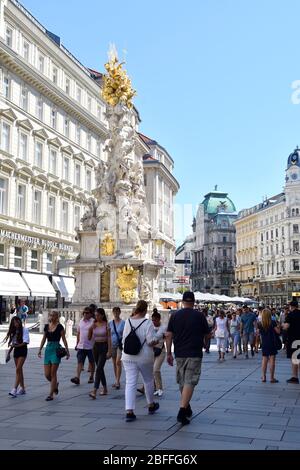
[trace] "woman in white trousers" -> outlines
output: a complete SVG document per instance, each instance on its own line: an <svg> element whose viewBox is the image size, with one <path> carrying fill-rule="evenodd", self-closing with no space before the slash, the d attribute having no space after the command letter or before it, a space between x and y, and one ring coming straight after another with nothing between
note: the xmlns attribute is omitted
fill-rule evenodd
<svg viewBox="0 0 300 470"><path fill-rule="evenodd" d="M154 390L153 366L154 362L153 346L157 344L160 336L156 335L152 321L145 319L148 307L147 302L142 300L138 302L132 317L126 320L123 336L123 345L122 360L126 377L125 397L126 417L126 421L129 422L136 420L136 415L134 414L136 401L136 392L139 372L141 373L143 380L146 398L148 405L148 413L153 415L160 405L154 402L153 398ZM141 343L141 348L138 354L130 354L126 353L126 338L130 333L133 327Z"/></svg>
<svg viewBox="0 0 300 470"><path fill-rule="evenodd" d="M216 318L216 322L214 332L217 342L217 347L219 354L219 361L222 362L225 360L225 353L227 341L229 334L228 321L223 310L221 310L218 317Z"/></svg>

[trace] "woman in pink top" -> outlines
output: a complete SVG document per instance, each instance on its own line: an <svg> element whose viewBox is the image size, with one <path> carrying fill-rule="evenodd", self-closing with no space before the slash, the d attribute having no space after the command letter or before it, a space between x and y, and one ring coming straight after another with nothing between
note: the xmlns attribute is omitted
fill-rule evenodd
<svg viewBox="0 0 300 470"><path fill-rule="evenodd" d="M104 308L98 308L96 311L96 317L94 322L89 331L89 337L90 341L93 337L94 344L93 353L96 365L96 372L95 376L94 389L90 392L89 396L94 399L96 399L97 389L98 391L101 382L103 388L100 392L100 395L107 395L107 384L105 375L104 371L104 367L107 359L111 357L112 352L111 339L111 332L108 326L107 318L105 312Z"/></svg>

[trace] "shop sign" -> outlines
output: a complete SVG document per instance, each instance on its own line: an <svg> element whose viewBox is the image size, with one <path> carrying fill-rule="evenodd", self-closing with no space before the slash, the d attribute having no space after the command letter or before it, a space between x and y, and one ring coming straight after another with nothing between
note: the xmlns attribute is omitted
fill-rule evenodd
<svg viewBox="0 0 300 470"><path fill-rule="evenodd" d="M73 252L73 245L68 245L64 243L60 243L50 240L43 239L38 237L34 237L14 232L1 229L0 232L0 237L3 241L7 240L19 242L22 242L28 246L31 246L37 248L39 247L45 249L45 251L53 250L57 250L67 252Z"/></svg>

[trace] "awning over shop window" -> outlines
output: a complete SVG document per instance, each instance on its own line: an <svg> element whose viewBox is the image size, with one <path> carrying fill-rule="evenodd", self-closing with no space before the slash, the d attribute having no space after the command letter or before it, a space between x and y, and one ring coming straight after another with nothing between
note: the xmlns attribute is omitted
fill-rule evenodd
<svg viewBox="0 0 300 470"><path fill-rule="evenodd" d="M11 296L28 297L30 296L30 292L26 284L20 274L16 272L0 271L0 296Z"/></svg>
<svg viewBox="0 0 300 470"><path fill-rule="evenodd" d="M62 298L65 298L65 300L71 300L74 294L75 290L75 279L72 277L67 277L53 276L52 278L54 286L60 293Z"/></svg>
<svg viewBox="0 0 300 470"><path fill-rule="evenodd" d="M31 292L31 297L45 297L54 298L56 297L56 293L47 275L40 274L26 273L22 273L22 277L23 277Z"/></svg>

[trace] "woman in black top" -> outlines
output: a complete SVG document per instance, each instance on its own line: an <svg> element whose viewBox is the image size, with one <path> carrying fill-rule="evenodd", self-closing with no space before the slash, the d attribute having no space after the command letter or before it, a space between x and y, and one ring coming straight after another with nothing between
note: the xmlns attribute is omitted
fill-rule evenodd
<svg viewBox="0 0 300 470"><path fill-rule="evenodd" d="M261 316L261 321L258 325L261 337L262 351L262 382L266 382L267 365L270 364L270 383L276 383L279 381L274 377L275 371L275 361L277 353L276 336L280 334L280 329L277 325L276 321L272 320L272 315L270 309L263 309Z"/></svg>
<svg viewBox="0 0 300 470"><path fill-rule="evenodd" d="M49 396L46 399L46 401L53 401L53 394L58 394L57 372L61 359L57 354L57 352L60 347L60 339L62 339L67 352L66 357L68 360L70 356L68 346L65 335L65 331L63 327L59 322L59 315L57 311L53 311L49 316L49 324L45 325L43 338L41 342L40 349L38 355L39 358L41 358L41 353L44 345L47 339L47 344L45 352L44 363L44 370L46 379L51 383L50 392Z"/></svg>
<svg viewBox="0 0 300 470"><path fill-rule="evenodd" d="M23 369L24 364L27 357L27 346L29 343L29 334L28 329L23 327L21 319L15 316L11 320L8 332L6 336L3 341L3 343L9 342L8 343L9 350L7 354L6 361L7 363L10 359L10 355L12 351L14 351L13 355L15 363L16 369L16 375L15 384L9 395L15 398L18 395L25 395L26 391L25 390L24 380Z"/></svg>

